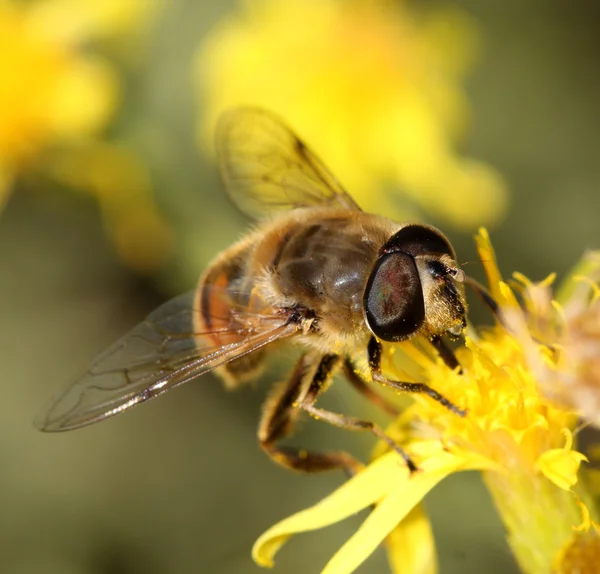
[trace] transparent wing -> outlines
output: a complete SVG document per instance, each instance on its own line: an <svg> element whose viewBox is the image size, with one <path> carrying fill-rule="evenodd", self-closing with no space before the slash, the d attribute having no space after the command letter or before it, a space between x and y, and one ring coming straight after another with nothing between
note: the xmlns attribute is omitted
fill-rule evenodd
<svg viewBox="0 0 600 574"><path fill-rule="evenodd" d="M358 206L324 165L307 147L276 115L258 108L237 108L227 111L221 118L217 127L216 145L221 173L227 190L234 202L249 216L260 219L269 212L287 210L300 207L329 206L352 210L361 210Z"/></svg>
<svg viewBox="0 0 600 574"><path fill-rule="evenodd" d="M66 431L97 422L146 401L231 361L297 331L297 325L287 320L289 316L273 311L269 313L246 312L243 308L235 309L226 317L214 317L220 328L210 332L194 333L194 315L200 311L194 308L194 292L173 299L157 309L145 320L110 347L95 360L86 373L54 398L35 420L36 427L45 431ZM224 300L230 301L231 293L222 289ZM211 298L220 295L213 292Z"/></svg>

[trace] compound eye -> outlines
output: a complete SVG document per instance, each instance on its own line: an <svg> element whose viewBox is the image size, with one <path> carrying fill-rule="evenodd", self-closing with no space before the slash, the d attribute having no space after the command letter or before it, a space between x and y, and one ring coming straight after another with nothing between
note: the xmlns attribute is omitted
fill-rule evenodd
<svg viewBox="0 0 600 574"><path fill-rule="evenodd" d="M409 254L415 257L420 255L435 254L440 255L445 254L455 259L455 254L449 242L441 232L434 228L428 226L417 224L412 224L404 227L390 238L384 247L385 252L401 251Z"/></svg>
<svg viewBox="0 0 600 574"><path fill-rule="evenodd" d="M397 252L384 255L379 258L368 280L363 300L367 323L372 332L381 340L393 342L401 341L412 335L423 323L425 316L425 309L422 286L414 258L405 253Z"/></svg>

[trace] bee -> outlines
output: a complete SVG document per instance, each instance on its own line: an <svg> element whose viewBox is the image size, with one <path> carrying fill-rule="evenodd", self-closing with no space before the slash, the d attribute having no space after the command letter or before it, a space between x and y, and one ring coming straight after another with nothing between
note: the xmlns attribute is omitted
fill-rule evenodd
<svg viewBox="0 0 600 574"><path fill-rule="evenodd" d="M342 469L354 474L361 465L345 452L313 452L281 445L281 440L290 434L299 415L304 412L340 428L370 431L398 451L412 471L417 468L406 452L373 423L320 408L316 401L329 385L335 371L342 370L350 383L369 399L392 410L372 388L368 379L401 392L424 393L461 417L465 412L426 384L392 380L382 373L382 344L400 342L418 335L428 338L451 369L460 366L443 338L457 339L466 328L465 274L457 264L453 246L437 228L419 223L399 223L385 217L363 212L313 152L275 115L257 108L237 108L223 114L217 128L217 150L221 174L231 199L248 215L263 222L245 237L216 257L201 277L195 290L163 305L100 356L81 378L56 397L35 421L43 431L65 431L89 425L125 411L213 370L229 388L238 387L258 374L271 348L289 341L303 350L286 383L275 388L266 402L258 430L258 440L265 453L283 466L306 472Z"/></svg>

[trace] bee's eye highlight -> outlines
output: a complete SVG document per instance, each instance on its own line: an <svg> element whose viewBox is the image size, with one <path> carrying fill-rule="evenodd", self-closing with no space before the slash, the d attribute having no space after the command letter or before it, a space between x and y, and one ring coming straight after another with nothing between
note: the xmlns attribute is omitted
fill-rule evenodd
<svg viewBox="0 0 600 574"><path fill-rule="evenodd" d="M379 258L368 280L363 299L366 320L369 327L374 334L382 340L391 342L404 340L413 334L422 324L425 318L425 307L422 287L418 271L413 257L401 252L385 254Z"/></svg>

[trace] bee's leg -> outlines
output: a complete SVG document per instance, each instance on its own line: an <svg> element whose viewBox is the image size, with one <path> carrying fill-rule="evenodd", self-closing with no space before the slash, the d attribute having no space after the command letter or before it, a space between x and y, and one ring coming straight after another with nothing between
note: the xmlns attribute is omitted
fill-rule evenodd
<svg viewBox="0 0 600 574"><path fill-rule="evenodd" d="M381 440L385 442L403 458L408 468L411 473L417 471L417 467L408 454L401 447L373 422L360 419L333 412L317 407L310 403L301 403L301 408L317 419L326 421L339 428L358 431L370 431Z"/></svg>
<svg viewBox="0 0 600 574"><path fill-rule="evenodd" d="M431 340L432 345L435 347L439 355L447 366L452 370L453 370L461 366L457 359L454 353L445 343L440 337L433 337ZM462 372L462 369L459 370Z"/></svg>
<svg viewBox="0 0 600 574"><path fill-rule="evenodd" d="M383 410L391 416L396 417L400 412L400 410L387 401L370 387L356 371L350 359L346 359L343 366L346 377L352 386L366 398L371 402Z"/></svg>
<svg viewBox="0 0 600 574"><path fill-rule="evenodd" d="M373 379L383 385L400 391L414 393L424 393L456 414L460 416L466 416L466 411L458 407L442 395L427 385L423 383L403 382L391 380L383 376L381 372L381 359L382 349L381 344L373 336L368 345L369 364Z"/></svg>
<svg viewBox="0 0 600 574"><path fill-rule="evenodd" d="M266 403L258 430L258 439L263 450L276 462L286 467L303 472L317 472L343 468L350 475L356 474L363 465L347 453L341 452L320 453L292 447L278 445L277 442L291 433L299 413L299 401L312 388L324 389L331 378L332 373L339 360L334 354L321 357L318 366L314 369L315 355L306 354L301 357L288 382L276 390Z"/></svg>
<svg viewBox="0 0 600 574"><path fill-rule="evenodd" d="M403 458L410 472L418 470L415 464L406 452L389 437L374 422L359 419L330 411L316 407L315 403L323 388L323 384L319 381L319 377L315 375L308 391L299 404L299 407L310 414L317 419L326 421L337 427L349 430L370 431L385 442Z"/></svg>

